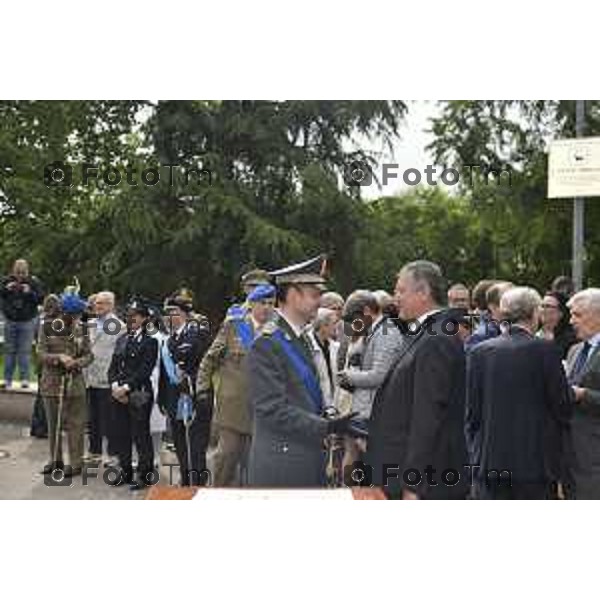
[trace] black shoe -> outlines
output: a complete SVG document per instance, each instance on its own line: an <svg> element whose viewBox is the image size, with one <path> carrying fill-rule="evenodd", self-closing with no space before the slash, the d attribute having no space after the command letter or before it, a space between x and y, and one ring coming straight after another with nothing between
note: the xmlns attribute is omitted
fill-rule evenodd
<svg viewBox="0 0 600 600"><path fill-rule="evenodd" d="M119 487L119 486L132 484L133 480L133 478L132 474L126 472L122 470L121 469L119 478L115 482L110 484L111 486L115 487Z"/></svg>
<svg viewBox="0 0 600 600"><path fill-rule="evenodd" d="M131 486L129 487L130 491L140 491L144 489L149 486L143 481L139 479L129 485Z"/></svg>

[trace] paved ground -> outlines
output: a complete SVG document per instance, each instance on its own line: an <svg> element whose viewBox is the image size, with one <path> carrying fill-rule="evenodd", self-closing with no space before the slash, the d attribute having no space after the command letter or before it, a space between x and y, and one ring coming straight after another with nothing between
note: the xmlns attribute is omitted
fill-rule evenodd
<svg viewBox="0 0 600 600"><path fill-rule="evenodd" d="M0 422L0 499L138 499L144 496L144 492L131 492L126 485L116 488L105 484L102 478L103 468L98 469L99 477L91 478L85 486L81 477L73 478L71 486L47 486L40 471L48 460L48 441L44 439L37 439L29 436L29 427L22 424ZM178 483L178 474L176 469L163 466L160 472L160 484ZM176 463L175 455L166 451L160 454L164 463Z"/></svg>

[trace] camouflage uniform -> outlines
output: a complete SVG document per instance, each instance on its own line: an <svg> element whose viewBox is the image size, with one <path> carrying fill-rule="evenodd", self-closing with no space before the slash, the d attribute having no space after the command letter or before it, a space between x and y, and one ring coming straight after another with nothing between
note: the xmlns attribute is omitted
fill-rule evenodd
<svg viewBox="0 0 600 600"><path fill-rule="evenodd" d="M58 415L59 397L63 392L62 429L67 431L67 436L70 464L73 469L81 468L82 462L86 413L86 391L82 369L90 364L93 359L87 332L79 321L75 323L73 335L67 336L53 335L48 323L41 325L38 350L41 367L40 389L45 405L49 428L50 462L54 461L57 419ZM76 366L67 372L59 359L61 353L76 359ZM56 461L63 463L61 435Z"/></svg>
<svg viewBox="0 0 600 600"><path fill-rule="evenodd" d="M223 323L215 339L201 362L197 379L197 391L202 392L215 387L215 410L212 421L212 427L217 433L217 447L214 457L214 477L213 482L215 486L226 486L234 483L236 469L249 445L252 431L252 421L247 395L247 383L244 362L248 351L243 345L236 331L234 318L227 318ZM243 319L252 327L251 317L247 314Z"/></svg>

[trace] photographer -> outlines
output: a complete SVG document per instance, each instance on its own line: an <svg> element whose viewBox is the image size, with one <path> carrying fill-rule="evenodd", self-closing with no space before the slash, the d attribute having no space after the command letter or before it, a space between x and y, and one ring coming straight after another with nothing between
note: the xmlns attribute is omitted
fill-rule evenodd
<svg viewBox="0 0 600 600"><path fill-rule="evenodd" d="M0 284L0 292L1 308L6 320L5 327L5 351L4 382L1 387L11 388L13 376L17 362L19 367L21 388L29 388L29 380L30 358L38 311L38 305L42 303L43 295L41 285L38 279L29 274L29 267L26 260L20 259L15 261L11 274L4 278Z"/></svg>

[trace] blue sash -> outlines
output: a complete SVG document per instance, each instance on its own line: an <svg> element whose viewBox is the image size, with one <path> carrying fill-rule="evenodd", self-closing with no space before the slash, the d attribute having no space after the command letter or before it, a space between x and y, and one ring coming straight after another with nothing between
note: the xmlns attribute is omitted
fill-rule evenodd
<svg viewBox="0 0 600 600"><path fill-rule="evenodd" d="M253 329L249 323L245 320L241 318L232 319L237 335L240 340L243 347L247 352L254 341L254 334Z"/></svg>
<svg viewBox="0 0 600 600"><path fill-rule="evenodd" d="M228 318L236 319L240 319L244 317L247 313L247 308L245 304L235 304L231 305L227 311L226 316Z"/></svg>
<svg viewBox="0 0 600 600"><path fill-rule="evenodd" d="M175 386L179 384L181 380L179 375L177 372L177 367L172 357L167 344L166 340L164 340L161 345L161 356L167 377L171 385Z"/></svg>
<svg viewBox="0 0 600 600"><path fill-rule="evenodd" d="M277 329L273 334L273 338L277 340L284 353L289 360L294 370L307 390L316 410L317 414L321 414L323 407L323 402L322 393L319 382L314 372L310 367L305 358L285 336L281 330Z"/></svg>

